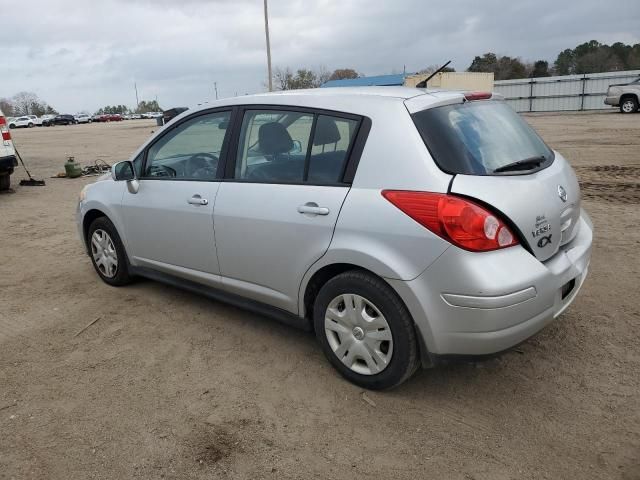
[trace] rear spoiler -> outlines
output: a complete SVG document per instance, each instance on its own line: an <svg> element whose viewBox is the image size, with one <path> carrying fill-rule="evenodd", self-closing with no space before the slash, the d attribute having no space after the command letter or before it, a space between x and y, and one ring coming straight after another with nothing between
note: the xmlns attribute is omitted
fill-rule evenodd
<svg viewBox="0 0 640 480"><path fill-rule="evenodd" d="M409 98L404 103L410 114L413 114L423 110L447 105L460 104L469 101L499 101L504 100L504 96L495 92L480 92L458 91L452 90L450 91L440 90L431 92L428 91L424 94Z"/></svg>

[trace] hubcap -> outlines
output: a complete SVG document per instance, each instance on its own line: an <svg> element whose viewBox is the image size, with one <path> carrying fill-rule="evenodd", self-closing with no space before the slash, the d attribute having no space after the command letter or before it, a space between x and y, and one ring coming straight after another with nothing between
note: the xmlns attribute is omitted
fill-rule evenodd
<svg viewBox="0 0 640 480"><path fill-rule="evenodd" d="M634 106L633 102L629 101L625 101L622 106L623 110L627 113L630 113L633 109Z"/></svg>
<svg viewBox="0 0 640 480"><path fill-rule="evenodd" d="M105 277L111 278L116 275L118 264L118 259L114 244L111 238L107 232L98 228L94 232L91 239L91 244L92 256L96 266Z"/></svg>
<svg viewBox="0 0 640 480"><path fill-rule="evenodd" d="M354 294L343 294L336 297L329 303L325 315L325 333L330 347L339 360L354 372L365 375L373 375L379 373L385 369L391 360L393 352L393 337L389 325L381 311L371 302L364 297Z"/></svg>

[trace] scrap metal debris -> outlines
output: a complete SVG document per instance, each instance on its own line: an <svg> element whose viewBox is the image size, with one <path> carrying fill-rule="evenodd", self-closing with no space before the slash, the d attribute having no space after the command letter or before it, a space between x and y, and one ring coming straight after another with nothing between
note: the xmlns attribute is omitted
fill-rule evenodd
<svg viewBox="0 0 640 480"><path fill-rule="evenodd" d="M96 318L80 330L73 336L76 337L98 321L101 317L96 317Z"/></svg>

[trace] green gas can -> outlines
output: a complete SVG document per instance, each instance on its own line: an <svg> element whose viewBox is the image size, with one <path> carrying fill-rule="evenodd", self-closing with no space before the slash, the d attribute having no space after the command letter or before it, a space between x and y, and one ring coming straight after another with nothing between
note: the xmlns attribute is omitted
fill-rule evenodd
<svg viewBox="0 0 640 480"><path fill-rule="evenodd" d="M67 177L72 178L76 178L82 175L82 169L80 165L76 162L74 157L70 156L65 164L65 172Z"/></svg>

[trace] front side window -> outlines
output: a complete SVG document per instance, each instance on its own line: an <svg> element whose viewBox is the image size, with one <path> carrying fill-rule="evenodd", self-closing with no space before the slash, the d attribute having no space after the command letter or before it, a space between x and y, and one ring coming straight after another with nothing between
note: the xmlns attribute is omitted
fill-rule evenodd
<svg viewBox="0 0 640 480"><path fill-rule="evenodd" d="M274 110L246 111L241 128L235 171L235 179L260 182L336 184L341 182L345 164L359 124L356 120L322 114Z"/></svg>
<svg viewBox="0 0 640 480"><path fill-rule="evenodd" d="M200 115L181 123L162 137L148 149L143 178L166 178L178 180L200 180L204 181L216 179L219 160L228 128L231 112L227 111Z"/></svg>

